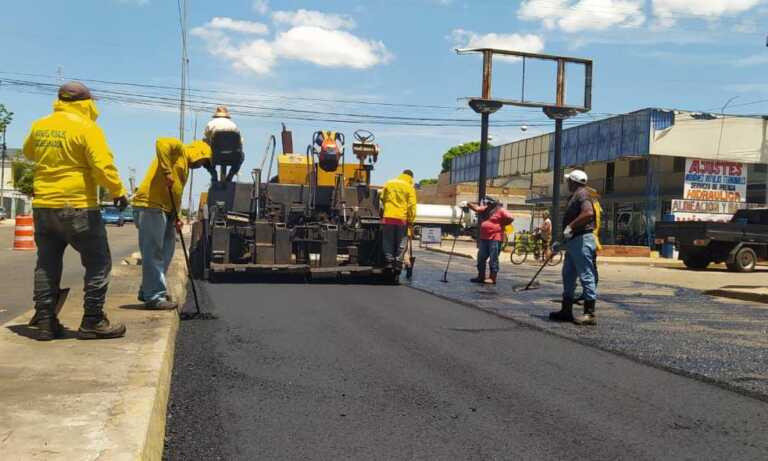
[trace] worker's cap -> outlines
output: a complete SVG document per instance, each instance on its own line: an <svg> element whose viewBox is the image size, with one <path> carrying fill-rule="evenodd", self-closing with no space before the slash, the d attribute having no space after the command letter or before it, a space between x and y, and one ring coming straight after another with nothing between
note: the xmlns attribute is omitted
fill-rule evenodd
<svg viewBox="0 0 768 461"><path fill-rule="evenodd" d="M208 144L203 141L198 140L190 143L184 146L184 149L189 159L190 163L195 163L201 160L210 160L212 157L212 152L211 148Z"/></svg>
<svg viewBox="0 0 768 461"><path fill-rule="evenodd" d="M484 202L486 206L494 206L498 204L498 202L494 197L490 196L486 196L484 199Z"/></svg>
<svg viewBox="0 0 768 461"><path fill-rule="evenodd" d="M576 169L564 175L566 179L580 184L587 184L588 179L587 175L584 171Z"/></svg>
<svg viewBox="0 0 768 461"><path fill-rule="evenodd" d="M85 85L80 82L74 81L70 81L60 86L58 93L58 100L69 102L93 99L89 89Z"/></svg>
<svg viewBox="0 0 768 461"><path fill-rule="evenodd" d="M222 105L217 107L215 113L214 112L214 117L230 118L230 114L227 107Z"/></svg>

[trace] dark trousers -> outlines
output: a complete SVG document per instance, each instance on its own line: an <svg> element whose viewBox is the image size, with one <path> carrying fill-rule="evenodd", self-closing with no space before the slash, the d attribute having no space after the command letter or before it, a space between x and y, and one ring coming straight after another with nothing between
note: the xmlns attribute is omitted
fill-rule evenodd
<svg viewBox="0 0 768 461"><path fill-rule="evenodd" d="M401 251L400 247L407 231L407 226L395 224L383 224L382 229L382 246L385 262L393 262L399 258Z"/></svg>
<svg viewBox="0 0 768 461"><path fill-rule="evenodd" d="M111 256L105 227L99 210L35 208L33 213L35 230L35 242L37 246L37 262L34 275L34 301L38 310L52 307L57 301L61 282L64 251L69 244L80 254L82 264L85 269L84 286L84 307L88 310L102 309L110 280L111 266Z"/></svg>

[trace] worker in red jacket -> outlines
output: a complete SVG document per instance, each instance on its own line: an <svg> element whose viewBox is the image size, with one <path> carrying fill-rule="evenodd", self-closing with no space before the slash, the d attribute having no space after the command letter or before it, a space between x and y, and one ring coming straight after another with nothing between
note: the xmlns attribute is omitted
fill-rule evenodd
<svg viewBox="0 0 768 461"><path fill-rule="evenodd" d="M498 201L491 197L487 196L482 203L462 203L462 207L466 207L476 212L480 223L480 231L477 261L478 276L470 280L475 283L496 284L499 270L499 256L504 236L504 228L513 222L514 218ZM490 273L486 279L486 262L488 262Z"/></svg>

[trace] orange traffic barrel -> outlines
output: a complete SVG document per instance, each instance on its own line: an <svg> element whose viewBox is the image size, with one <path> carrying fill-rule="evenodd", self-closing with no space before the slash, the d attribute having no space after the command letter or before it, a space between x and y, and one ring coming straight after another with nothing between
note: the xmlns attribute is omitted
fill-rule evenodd
<svg viewBox="0 0 768 461"><path fill-rule="evenodd" d="M16 218L13 250L35 250L36 248L34 240L34 229L33 218L30 214L26 216L17 216Z"/></svg>

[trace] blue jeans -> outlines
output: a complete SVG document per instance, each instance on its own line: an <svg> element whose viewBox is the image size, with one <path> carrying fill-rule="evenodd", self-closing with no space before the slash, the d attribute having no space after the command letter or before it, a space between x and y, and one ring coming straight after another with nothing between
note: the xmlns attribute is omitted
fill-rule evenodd
<svg viewBox="0 0 768 461"><path fill-rule="evenodd" d="M499 272L499 257L501 241L495 240L480 240L479 245L477 261L478 274L486 274L486 261L490 260L489 263L490 273L495 274Z"/></svg>
<svg viewBox="0 0 768 461"><path fill-rule="evenodd" d="M136 207L134 211L134 222L139 232L139 248L142 259L142 281L138 296L139 301L153 303L167 298L166 273L174 254L175 248L175 222L172 216L160 209Z"/></svg>
<svg viewBox="0 0 768 461"><path fill-rule="evenodd" d="M582 234L569 240L565 244L566 254L562 269L563 289L563 298L568 299L573 299L575 292L577 280L581 282L585 300L596 300L597 293L595 260L596 254L596 242L593 233Z"/></svg>

